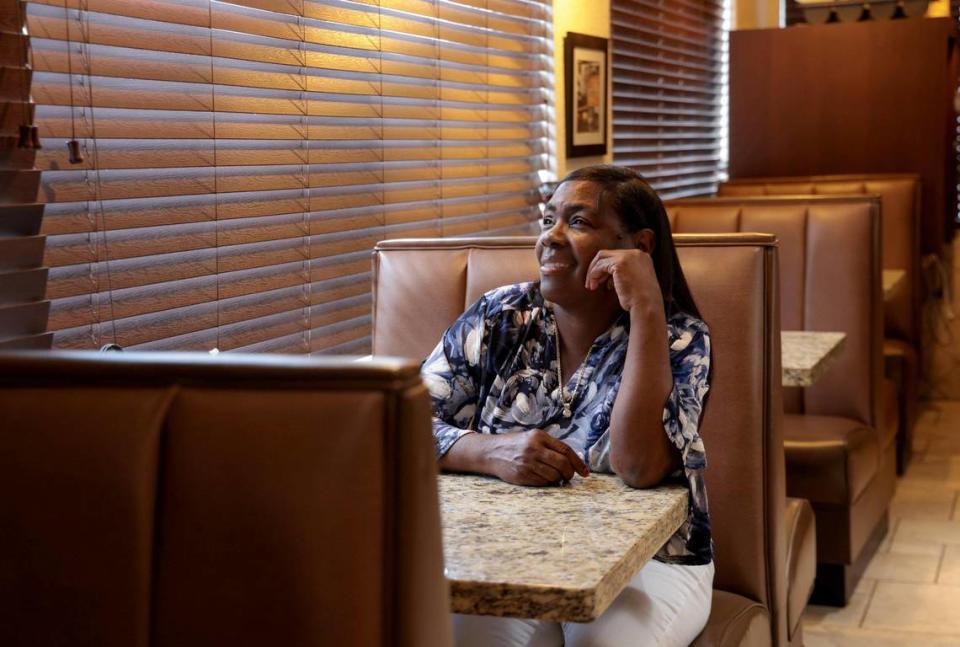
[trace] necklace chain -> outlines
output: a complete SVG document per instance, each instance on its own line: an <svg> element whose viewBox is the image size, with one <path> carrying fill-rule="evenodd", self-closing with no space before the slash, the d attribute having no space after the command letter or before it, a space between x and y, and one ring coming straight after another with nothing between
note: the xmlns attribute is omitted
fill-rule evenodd
<svg viewBox="0 0 960 647"><path fill-rule="evenodd" d="M554 320L554 334L557 353L558 383L563 416L568 418L572 416L571 406L579 391L580 386L584 371L582 367L577 371L577 380L575 384L573 392L568 394L563 377L560 342L558 326ZM586 356L588 358L593 348L592 344Z"/></svg>

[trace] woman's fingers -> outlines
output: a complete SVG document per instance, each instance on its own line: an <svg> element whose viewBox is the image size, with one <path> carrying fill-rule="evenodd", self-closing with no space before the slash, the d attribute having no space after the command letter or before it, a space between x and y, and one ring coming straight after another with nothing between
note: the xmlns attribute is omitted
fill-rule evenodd
<svg viewBox="0 0 960 647"><path fill-rule="evenodd" d="M585 287L588 289L593 290L603 285L609 280L612 280L612 269L613 261L604 250L600 250L595 256L588 268Z"/></svg>
<svg viewBox="0 0 960 647"><path fill-rule="evenodd" d="M545 444L556 453L562 455L574 472L584 477L589 476L589 468L571 447L562 441L553 437L545 433ZM571 475L567 480L573 476Z"/></svg>
<svg viewBox="0 0 960 647"><path fill-rule="evenodd" d="M557 469L547 462L541 460L529 463L526 468L542 480L538 485L545 485L559 482L564 479L562 473Z"/></svg>
<svg viewBox="0 0 960 647"><path fill-rule="evenodd" d="M575 471L567 455L563 454L546 445L538 457L540 461L548 465L560 474L562 480L569 481L573 478Z"/></svg>

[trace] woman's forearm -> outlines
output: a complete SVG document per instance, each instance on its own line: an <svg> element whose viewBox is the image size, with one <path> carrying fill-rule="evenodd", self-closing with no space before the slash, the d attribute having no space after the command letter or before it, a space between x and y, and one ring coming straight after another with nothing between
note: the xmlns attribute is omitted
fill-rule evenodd
<svg viewBox="0 0 960 647"><path fill-rule="evenodd" d="M488 457L491 442L496 440L492 435L477 433L469 433L460 437L439 460L439 467L444 471L484 474L493 474Z"/></svg>
<svg viewBox="0 0 960 647"><path fill-rule="evenodd" d="M681 464L679 454L665 432L662 419L665 404L673 385L667 337L667 325L662 305L649 307L635 306L630 312L630 335L620 387L613 408L610 421L611 467L627 484L636 487L654 487Z"/></svg>

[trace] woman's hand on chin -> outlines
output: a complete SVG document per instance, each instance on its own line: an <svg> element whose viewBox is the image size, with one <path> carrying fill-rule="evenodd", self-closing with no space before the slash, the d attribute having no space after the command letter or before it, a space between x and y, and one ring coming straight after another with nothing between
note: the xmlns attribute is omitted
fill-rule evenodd
<svg viewBox="0 0 960 647"><path fill-rule="evenodd" d="M639 249L602 249L596 254L587 271L585 287L590 290L606 288L615 290L622 309L631 312L635 307L650 308L648 307L662 308L663 298L650 255Z"/></svg>
<svg viewBox="0 0 960 647"><path fill-rule="evenodd" d="M589 476L589 468L571 447L542 430L535 430L530 432L510 432L492 435L490 445L485 457L488 462L491 474L508 483L527 486L545 486L571 480L576 473L584 477Z"/></svg>

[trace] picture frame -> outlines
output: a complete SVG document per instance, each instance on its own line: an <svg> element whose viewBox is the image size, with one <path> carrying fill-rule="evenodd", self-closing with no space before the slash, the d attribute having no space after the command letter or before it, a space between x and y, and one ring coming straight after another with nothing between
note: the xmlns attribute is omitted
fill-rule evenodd
<svg viewBox="0 0 960 647"><path fill-rule="evenodd" d="M606 154L608 146L608 39L568 31L564 39L565 120L566 128L566 154L567 158L601 155Z"/></svg>

